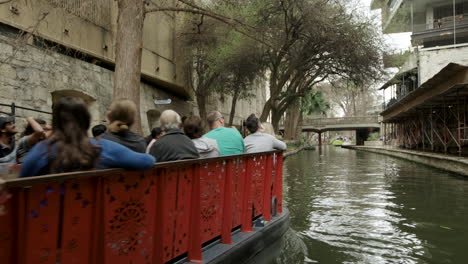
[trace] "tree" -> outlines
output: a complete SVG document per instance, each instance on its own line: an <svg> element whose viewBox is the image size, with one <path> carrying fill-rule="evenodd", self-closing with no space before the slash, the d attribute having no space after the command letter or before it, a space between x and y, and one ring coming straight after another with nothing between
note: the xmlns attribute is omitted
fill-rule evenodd
<svg viewBox="0 0 468 264"><path fill-rule="evenodd" d="M309 116L317 114L322 115L326 115L326 114L330 108L330 103L325 99L324 94L320 91L311 91L306 94L302 99L296 99L296 102L289 107L286 113L285 124L285 130L284 139L290 139L299 140L302 129L302 124L304 116Z"/></svg>
<svg viewBox="0 0 468 264"><path fill-rule="evenodd" d="M321 91L317 91L315 92L310 92L308 93L302 98L301 103L301 112L309 116L314 114L325 115L327 114L331 107L330 103L326 100L324 95Z"/></svg>
<svg viewBox="0 0 468 264"><path fill-rule="evenodd" d="M236 1L228 0L221 1L227 7L220 12L214 11L207 7L212 1L199 1L177 0L175 5L161 1L141 0L143 1L117 0L119 7L117 41L121 43L116 46L116 67L114 93L114 99L124 96L133 100L139 107L142 35L142 30L145 12L159 12L164 11L188 13L208 17L229 26L235 31L263 44L270 74L270 82L269 86L271 98L267 101L260 118L264 122L271 112L273 125L277 130L280 117L296 99L303 96L316 84L333 75L354 80L360 80L378 77L381 71L379 38L374 30L376 26L368 20L364 20L350 12L337 0L283 0L279 1L259 0L245 0L244 4L248 5L253 16L247 18L255 22L251 25L233 16L225 15L221 12L236 10ZM253 32L262 32L260 36L253 34ZM203 80L209 83L212 79Z"/></svg>
<svg viewBox="0 0 468 264"><path fill-rule="evenodd" d="M181 12L200 15L210 17L232 27L238 32L244 35L250 34L240 29L239 25L243 25L241 21L212 11L193 1L187 0L168 1L162 0L157 1L145 0L116 0L118 5L118 13L116 45L115 55L116 59L116 68L114 78L113 100L124 98L134 101L139 111L140 105L140 90L141 68L141 61L143 41L143 29L145 14L152 12L161 12L165 11L172 12ZM135 125L134 130L141 133L140 113L138 113ZM203 80L210 83L213 79ZM255 38L252 33L251 38Z"/></svg>
<svg viewBox="0 0 468 264"><path fill-rule="evenodd" d="M138 111L133 130L141 134L142 133L140 113L140 91L141 69L141 65L143 42L143 27L145 15L144 2L132 0L117 0L118 8L118 12L115 61L116 64L114 76L113 101L120 99L128 99L133 101L137 106Z"/></svg>
<svg viewBox="0 0 468 264"><path fill-rule="evenodd" d="M189 83L195 95L201 117L205 119L207 111L206 106L208 97L216 94L232 96L232 101L230 114L228 124L232 125L235 114L236 104L238 100L250 97L254 82L262 73L264 68L262 54L258 42L233 29L231 26L224 23L220 23L212 18L202 15L197 19L190 21L185 25L185 29L179 39L182 40L184 46L189 47L186 60L192 62L189 69L191 78ZM218 12L229 13L230 16L234 16L239 15L241 9L228 9L230 5L223 4L219 4L213 8Z"/></svg>
<svg viewBox="0 0 468 264"><path fill-rule="evenodd" d="M268 67L270 72L270 82L269 87L271 98L267 101L261 116L261 120L266 120L271 113L272 123L276 130L283 113L296 101L298 97L302 97L317 84L332 76L339 76L343 78L355 80L371 79L380 76L381 72L380 54L381 46L373 24L368 21L347 12L346 8L337 1L317 0L284 0L271 3L269 8L259 17L258 26L263 25L262 31L273 40L272 44L267 50Z"/></svg>
<svg viewBox="0 0 468 264"><path fill-rule="evenodd" d="M321 88L333 104L340 108L342 112L345 116L365 116L370 109L371 108L378 104L376 90L368 83L356 83L343 79L331 80L328 84L322 86Z"/></svg>

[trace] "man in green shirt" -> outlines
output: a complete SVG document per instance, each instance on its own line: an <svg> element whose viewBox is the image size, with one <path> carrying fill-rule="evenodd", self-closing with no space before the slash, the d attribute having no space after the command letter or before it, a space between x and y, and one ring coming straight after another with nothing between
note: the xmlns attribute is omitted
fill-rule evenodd
<svg viewBox="0 0 468 264"><path fill-rule="evenodd" d="M238 130L231 128L226 128L223 115L217 111L213 111L207 114L207 120L208 124L210 127L210 131L204 136L216 140L218 144L220 151L221 156L234 155L240 154L244 153L245 149L244 142L242 137Z"/></svg>

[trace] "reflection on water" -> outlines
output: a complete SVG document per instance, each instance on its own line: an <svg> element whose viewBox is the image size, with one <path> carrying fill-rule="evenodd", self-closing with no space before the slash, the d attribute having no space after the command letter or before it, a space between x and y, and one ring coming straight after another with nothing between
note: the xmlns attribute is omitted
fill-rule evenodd
<svg viewBox="0 0 468 264"><path fill-rule="evenodd" d="M468 263L468 181L455 175L410 162L376 154L331 147L324 149L320 156L319 151L307 151L289 158L284 164L284 185L285 201L291 213L291 230L284 239L282 253L275 263Z"/></svg>

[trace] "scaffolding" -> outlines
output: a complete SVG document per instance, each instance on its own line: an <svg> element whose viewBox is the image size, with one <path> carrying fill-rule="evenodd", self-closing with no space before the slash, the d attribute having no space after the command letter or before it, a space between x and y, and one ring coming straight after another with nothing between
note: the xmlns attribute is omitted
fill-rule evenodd
<svg viewBox="0 0 468 264"><path fill-rule="evenodd" d="M468 67L453 64L448 66L433 78L426 83L422 85L413 93L408 94L396 104L391 106L382 113L384 117L383 124L383 133L387 143L391 142L397 146L409 149L425 151L440 152L447 154L457 154L460 156L468 156L468 125L467 121L468 111L468 84L466 81Z"/></svg>

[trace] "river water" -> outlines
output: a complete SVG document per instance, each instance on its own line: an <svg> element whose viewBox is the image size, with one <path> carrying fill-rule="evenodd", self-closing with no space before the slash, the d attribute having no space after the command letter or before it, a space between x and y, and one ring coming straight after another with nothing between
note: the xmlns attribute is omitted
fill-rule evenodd
<svg viewBox="0 0 468 264"><path fill-rule="evenodd" d="M306 151L288 158L284 164L284 198L291 215L290 229L284 237L280 257L274 262L278 264L303 263L468 263L468 180L456 175L411 162L381 155L326 146L320 155L318 151Z"/></svg>

